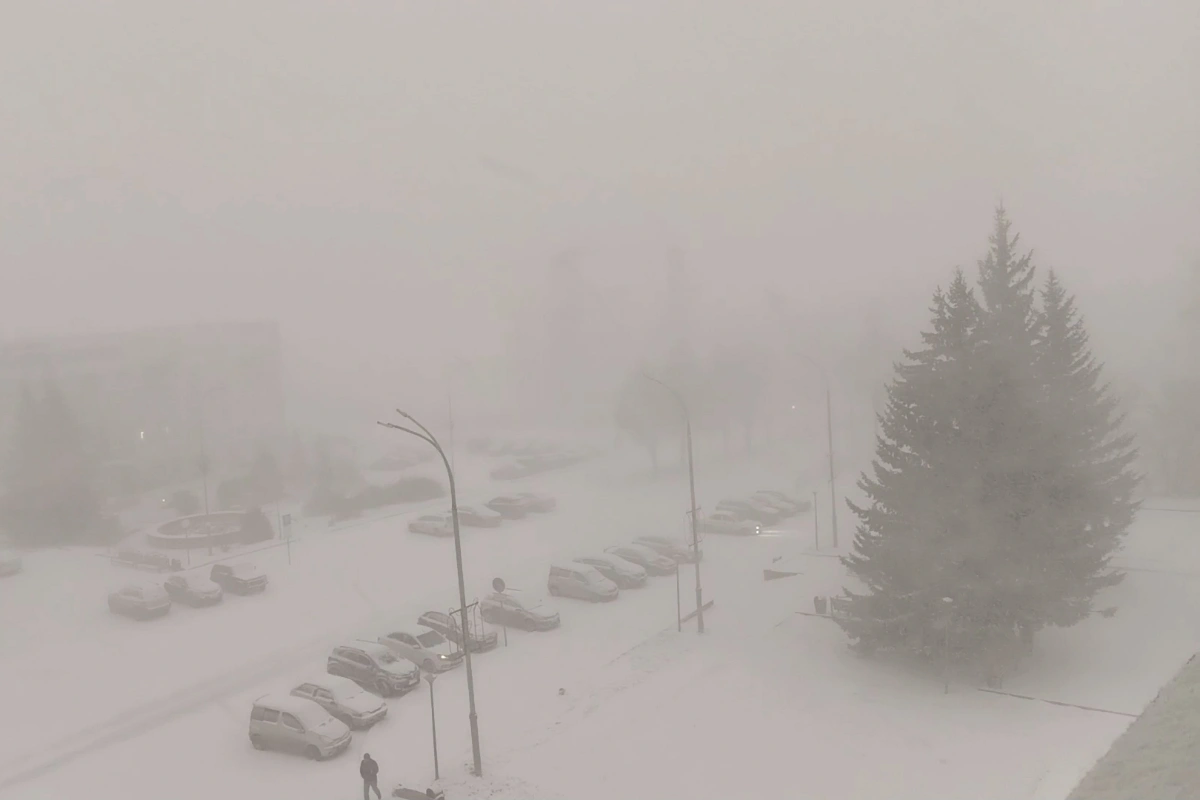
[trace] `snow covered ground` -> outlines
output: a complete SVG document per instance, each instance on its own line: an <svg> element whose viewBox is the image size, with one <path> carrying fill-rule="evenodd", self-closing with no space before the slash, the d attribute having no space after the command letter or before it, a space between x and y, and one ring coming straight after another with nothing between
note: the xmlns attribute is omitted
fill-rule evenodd
<svg viewBox="0 0 1200 800"><path fill-rule="evenodd" d="M706 598L714 599L705 636L675 632L676 582L663 577L604 606L561 600L563 628L544 634L509 633L509 646L477 657L476 681L486 774L482 781L466 777L469 744L463 669L444 675L435 684L441 770L451 797L552 798L791 796L799 798L1061 798L1198 645L1194 620L1200 596L1200 571L1186 516L1147 512L1140 517L1123 560L1136 569L1112 595L1119 615L1045 635L1028 670L1003 688L1028 700L952 686L851 656L832 622L794 612L812 610L811 596L838 591L842 570L836 559L803 555L812 545L812 517L798 516L778 536L746 540L709 537L702 571ZM331 644L384 632L391 625L455 603L452 543L407 534L404 524L417 510L335 529L315 525L298 530L289 567L283 547L247 556L267 567L274 583L262 597L231 597L213 609L176 608L163 620L139 624L110 616L103 595L120 573L92 554L47 551L29 559L22 581L0 583L0 666L5 722L0 738L0 797L205 798L223 797L352 798L360 791L355 762L367 750L382 764L381 782L424 785L433 778L428 688L391 701L388 720L356 736L350 752L323 764L251 749L245 732L252 698L321 673ZM631 454L512 484L558 494L559 512L463 533L469 594L481 595L496 575L516 586L543 588L548 561L651 532L683 533L687 486L679 472L648 479ZM784 472L735 464L699 473L700 502L710 506L723 495L790 483ZM459 464L466 499L483 499L510 486L486 483L486 463ZM783 555L804 574L765 584L761 569ZM695 605L692 572L682 572L683 610ZM1073 703L1106 711L1052 705L1042 700Z"/></svg>

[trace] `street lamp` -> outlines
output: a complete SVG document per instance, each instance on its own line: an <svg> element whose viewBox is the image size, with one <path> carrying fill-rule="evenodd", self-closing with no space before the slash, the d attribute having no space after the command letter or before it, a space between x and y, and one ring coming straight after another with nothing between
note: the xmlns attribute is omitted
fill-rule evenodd
<svg viewBox="0 0 1200 800"><path fill-rule="evenodd" d="M445 453L436 438L428 429L406 412L396 408L397 413L417 427L420 431L392 423L378 422L381 426L401 431L425 441L435 449L441 458L446 469L449 483L458 586L460 599L460 613L464 623L464 637L467 604L465 589L461 540L454 473ZM474 766L473 773L477 776L482 776L481 750L475 701L472 662L470 648L463 646L469 707L469 719L472 743L473 762Z"/></svg>
<svg viewBox="0 0 1200 800"><path fill-rule="evenodd" d="M837 505L837 496L835 478L834 451L833 437L831 387L828 375L822 366L810 357L802 353L796 353L800 358L806 361L817 370L824 384L827 416L828 467L831 501L831 525L833 546L836 550L838 544ZM814 505L814 515L816 510Z"/></svg>
<svg viewBox="0 0 1200 800"><path fill-rule="evenodd" d="M684 417L685 425L689 480L691 531L693 554L695 560L696 582L696 597L698 633L704 633L704 623L700 568L700 552L698 543L694 473L692 430L690 420L690 416L686 403L681 395L674 389L665 383L648 375L642 375L645 379L662 387L676 400Z"/></svg>
<svg viewBox="0 0 1200 800"><path fill-rule="evenodd" d="M440 779L437 744L436 717L434 694L434 682L437 676L435 673L427 672L423 676L429 686L430 692L431 714L432 740L433 757L435 772L435 780Z"/></svg>

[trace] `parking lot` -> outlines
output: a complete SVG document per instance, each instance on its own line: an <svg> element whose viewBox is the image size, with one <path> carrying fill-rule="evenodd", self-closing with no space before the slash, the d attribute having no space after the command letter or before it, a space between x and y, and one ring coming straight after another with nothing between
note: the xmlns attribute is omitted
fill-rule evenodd
<svg viewBox="0 0 1200 800"><path fill-rule="evenodd" d="M214 608L175 608L167 618L145 623L110 617L99 603L87 635L3 661L5 669L22 669L65 712L47 717L35 691L16 699L14 718L25 724L26 736L14 725L6 772L47 773L36 782L67 788L75 780L95 786L122 757L145 758L147 749L166 748L158 758L192 774L198 754L210 760L201 771L209 791L225 790L259 779L273 786L279 775L343 775L348 768L341 760L314 766L290 756L252 751L245 732L250 701L265 692L287 690L307 676L323 673L325 657L332 645L359 637L374 638L396 624L412 624L421 612L456 606L452 543L405 533L405 515L296 541L289 568L281 547L253 557L271 574L272 586L264 596L230 597ZM675 579L654 577L646 588L623 592L619 602L599 605L559 599L563 628L540 635L509 631L509 646L477 657L480 717L532 720L548 686L567 689L592 669L658 631L675 625ZM618 510L610 493L589 491L587 475L544 477L539 487L560 497L558 512L507 523L500 529L464 529L467 577L472 599L485 593L493 577L502 576L513 586L544 592L548 563L654 531L680 535L687 528L679 511L679 486L631 487ZM352 753L372 742L406 761L412 753L425 752L422 770L431 771L426 696L400 698L386 723L356 738ZM462 669L439 677L436 687L443 765L453 762L466 731ZM704 569L710 589L719 591L723 575L740 569L738 554L760 549L754 541L709 541ZM53 653L63 665L73 663L73 681L54 682ZM694 596L689 568L681 586L686 610ZM89 666L82 681L77 668L81 649L86 649ZM129 773L111 772L129 797ZM385 781L394 777L383 759Z"/></svg>

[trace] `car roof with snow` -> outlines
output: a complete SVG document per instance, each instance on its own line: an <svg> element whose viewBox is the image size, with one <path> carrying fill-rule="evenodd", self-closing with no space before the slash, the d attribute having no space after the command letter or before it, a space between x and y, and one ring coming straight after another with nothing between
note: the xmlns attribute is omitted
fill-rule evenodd
<svg viewBox="0 0 1200 800"><path fill-rule="evenodd" d="M313 675L306 679L297 683L297 687L305 684L309 684L321 688L347 690L359 690L361 687L353 681L347 678L327 673L319 673Z"/></svg>
<svg viewBox="0 0 1200 800"><path fill-rule="evenodd" d="M280 693L273 693L257 698L253 705L266 707L299 716L313 713L314 706L324 712L313 700Z"/></svg>
<svg viewBox="0 0 1200 800"><path fill-rule="evenodd" d="M551 569L561 569L565 571L583 571L595 569L589 565L579 563L575 561L556 561L551 564Z"/></svg>

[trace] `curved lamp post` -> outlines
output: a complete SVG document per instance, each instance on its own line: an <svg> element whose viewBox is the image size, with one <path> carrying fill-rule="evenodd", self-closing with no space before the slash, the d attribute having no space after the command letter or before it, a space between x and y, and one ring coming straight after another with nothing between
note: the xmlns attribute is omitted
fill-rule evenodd
<svg viewBox="0 0 1200 800"><path fill-rule="evenodd" d="M683 415L685 423L690 495L690 516L693 553L695 561L696 580L697 632L702 634L705 630L704 621L700 569L700 552L698 544L694 474L692 431L689 411L682 395L669 385L644 373L643 378L664 388L676 401Z"/></svg>
<svg viewBox="0 0 1200 800"><path fill-rule="evenodd" d="M467 604L466 599L462 552L454 473L445 453L436 438L428 429L406 412L396 408L398 414L416 426L420 431L392 423L378 422L381 426L401 431L421 439L431 445L439 453L447 472L449 484L460 606L460 612L464 621ZM469 717L474 768L473 772L477 777L482 775L481 751L475 700L471 654L469 647L463 646L469 707Z"/></svg>

